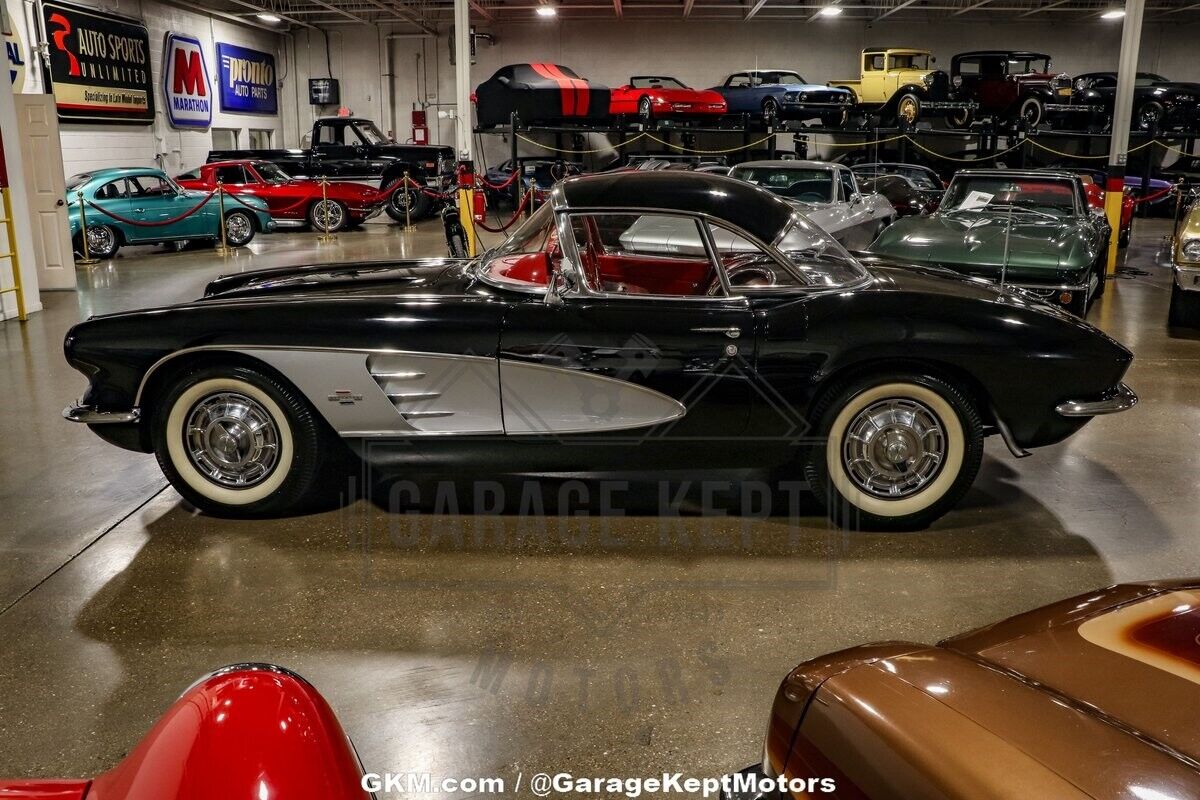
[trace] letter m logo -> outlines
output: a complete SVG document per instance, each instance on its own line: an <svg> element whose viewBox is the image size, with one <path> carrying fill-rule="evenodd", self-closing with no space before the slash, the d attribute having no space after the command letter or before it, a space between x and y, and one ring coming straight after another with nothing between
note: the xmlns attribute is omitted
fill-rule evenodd
<svg viewBox="0 0 1200 800"><path fill-rule="evenodd" d="M173 54L173 84L172 93L177 94L184 94L205 97L207 90L201 56L198 50L189 50L176 44Z"/></svg>

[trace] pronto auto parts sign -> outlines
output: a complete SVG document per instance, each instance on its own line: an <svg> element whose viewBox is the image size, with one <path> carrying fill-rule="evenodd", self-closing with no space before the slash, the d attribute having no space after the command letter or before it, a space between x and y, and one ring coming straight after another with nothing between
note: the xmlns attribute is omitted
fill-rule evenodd
<svg viewBox="0 0 1200 800"><path fill-rule="evenodd" d="M167 33L162 70L167 113L170 123L175 127L198 128L209 128L212 120L211 84L202 45L197 38L177 33Z"/></svg>
<svg viewBox="0 0 1200 800"><path fill-rule="evenodd" d="M48 84L52 89L60 119L67 121L92 122L152 122L154 115L153 94L147 29L141 21L49 0L42 5L48 48Z"/></svg>
<svg viewBox="0 0 1200 800"><path fill-rule="evenodd" d="M276 114L278 107L275 77L275 60L272 54L230 44L217 42L217 54L219 69L219 94L221 111L239 113Z"/></svg>

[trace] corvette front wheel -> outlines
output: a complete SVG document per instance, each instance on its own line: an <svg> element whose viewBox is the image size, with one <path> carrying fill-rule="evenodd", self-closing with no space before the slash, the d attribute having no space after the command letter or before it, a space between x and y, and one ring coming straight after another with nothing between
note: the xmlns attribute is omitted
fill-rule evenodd
<svg viewBox="0 0 1200 800"><path fill-rule="evenodd" d="M971 401L953 386L931 375L894 375L862 377L831 389L813 412L823 444L811 448L804 471L817 500L824 505L832 521L843 527L882 530L916 529L927 526L956 504L971 485L981 464L983 445L982 423Z"/></svg>
<svg viewBox="0 0 1200 800"><path fill-rule="evenodd" d="M161 396L152 421L152 438L158 462L171 484L188 502L205 512L219 516L254 516L284 513L294 509L316 486L320 464L323 429L306 401L292 387L271 376L247 367L203 367L178 376Z"/></svg>

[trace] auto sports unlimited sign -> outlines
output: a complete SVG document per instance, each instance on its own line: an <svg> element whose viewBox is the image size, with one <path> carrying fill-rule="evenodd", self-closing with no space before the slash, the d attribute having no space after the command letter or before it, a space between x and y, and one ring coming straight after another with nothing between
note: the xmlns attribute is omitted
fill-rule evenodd
<svg viewBox="0 0 1200 800"><path fill-rule="evenodd" d="M153 88L149 56L149 40L146 27L138 20L57 2L44 2L43 16L48 44L48 67L47 82L54 94L59 118L66 121L91 122L152 122L154 117Z"/></svg>
<svg viewBox="0 0 1200 800"><path fill-rule="evenodd" d="M225 112L260 114L276 114L278 109L277 92L275 80L275 60L272 54L221 42L216 44L219 69L219 97L221 110Z"/></svg>
<svg viewBox="0 0 1200 800"><path fill-rule="evenodd" d="M176 127L206 129L212 124L212 103L209 74L201 43L196 38L178 33L167 33L162 69L167 115L171 124Z"/></svg>

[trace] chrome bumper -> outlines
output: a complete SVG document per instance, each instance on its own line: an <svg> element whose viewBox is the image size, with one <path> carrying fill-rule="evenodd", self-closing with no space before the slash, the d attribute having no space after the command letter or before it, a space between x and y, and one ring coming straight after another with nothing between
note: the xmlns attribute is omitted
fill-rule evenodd
<svg viewBox="0 0 1200 800"><path fill-rule="evenodd" d="M1123 382L1099 400L1075 400L1067 401L1057 406L1055 410L1060 415L1066 417L1088 417L1121 412L1131 408L1138 403L1138 396Z"/></svg>
<svg viewBox="0 0 1200 800"><path fill-rule="evenodd" d="M140 409L135 408L128 411L99 411L92 407L82 405L76 402L66 407L62 413L64 418L70 421L85 424L109 424L139 422L140 417Z"/></svg>
<svg viewBox="0 0 1200 800"><path fill-rule="evenodd" d="M1173 274L1174 280L1179 289L1186 291L1200 291L1200 266L1194 265L1189 265L1173 264Z"/></svg>

